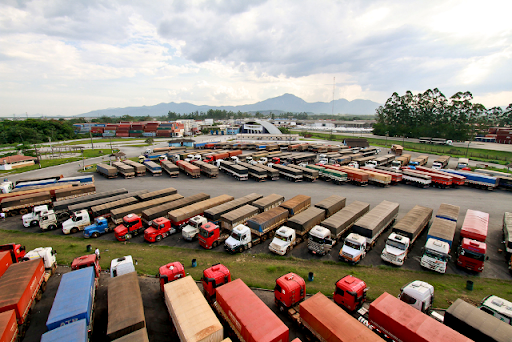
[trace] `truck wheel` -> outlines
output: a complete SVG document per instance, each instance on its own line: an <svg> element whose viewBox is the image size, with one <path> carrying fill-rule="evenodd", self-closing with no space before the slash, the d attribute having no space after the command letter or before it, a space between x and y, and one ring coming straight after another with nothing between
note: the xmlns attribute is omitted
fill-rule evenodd
<svg viewBox="0 0 512 342"><path fill-rule="evenodd" d="M57 228L57 226L55 225L52 225L48 226L48 228L49 230L53 230Z"/></svg>
<svg viewBox="0 0 512 342"><path fill-rule="evenodd" d="M160 235L159 235L155 238L156 242L158 242L162 240L162 236Z"/></svg>
<svg viewBox="0 0 512 342"><path fill-rule="evenodd" d="M19 212L20 215L24 215L28 213L28 209L24 208L22 209L20 209Z"/></svg>
<svg viewBox="0 0 512 342"><path fill-rule="evenodd" d="M243 252L243 248L241 245L237 250L238 253L242 253Z"/></svg>
<svg viewBox="0 0 512 342"><path fill-rule="evenodd" d="M78 232L78 228L74 227L76 228L72 228L70 232L74 234L74 233Z"/></svg>
<svg viewBox="0 0 512 342"><path fill-rule="evenodd" d="M212 247L215 248L218 246L218 241L214 241L216 242L213 242Z"/></svg>
<svg viewBox="0 0 512 342"><path fill-rule="evenodd" d="M93 238L97 238L99 235L99 233L95 232L91 235Z"/></svg>
<svg viewBox="0 0 512 342"><path fill-rule="evenodd" d="M291 251L291 247L288 247L286 250L285 254L287 254Z"/></svg>
<svg viewBox="0 0 512 342"><path fill-rule="evenodd" d="M38 221L34 220L30 222L30 226L34 227L38 225Z"/></svg>

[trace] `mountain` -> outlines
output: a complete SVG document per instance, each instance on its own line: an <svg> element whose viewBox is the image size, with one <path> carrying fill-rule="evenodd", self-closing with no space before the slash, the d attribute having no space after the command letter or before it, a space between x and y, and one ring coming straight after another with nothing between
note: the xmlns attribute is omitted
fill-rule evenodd
<svg viewBox="0 0 512 342"><path fill-rule="evenodd" d="M238 112L274 111L279 112L306 112L312 114L331 114L333 111L333 102L319 102L309 103L294 95L290 94L285 94L278 97L272 98L252 104L236 106L211 106L203 105L199 106L189 103L163 103L152 106L117 108L111 108L93 111L78 115L78 117L123 116L123 115L138 116L161 116L166 115L169 111L178 113L185 114L197 111L201 112L205 112L210 109L214 109ZM334 113L362 115L374 115L376 108L381 104L368 100L357 100L349 101L345 99L334 100Z"/></svg>

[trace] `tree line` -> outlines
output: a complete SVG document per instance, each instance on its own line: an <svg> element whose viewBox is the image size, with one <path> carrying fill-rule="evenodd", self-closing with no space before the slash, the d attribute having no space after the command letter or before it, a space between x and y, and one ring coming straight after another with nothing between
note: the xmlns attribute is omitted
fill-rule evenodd
<svg viewBox="0 0 512 342"><path fill-rule="evenodd" d="M28 118L24 120L4 120L0 121L0 144L31 144L51 141L59 141L77 138L78 136L75 132L73 125L75 123L81 119L67 120L62 119L56 120L45 120Z"/></svg>
<svg viewBox="0 0 512 342"><path fill-rule="evenodd" d="M480 103L473 103L473 96L469 91L459 92L448 98L436 88L414 95L410 90L401 96L396 92L386 101L385 105L378 107L376 111L376 123L374 127L374 134L379 135L400 136L419 138L423 136L456 140L470 140L478 134L486 134L490 127L500 127L512 125L512 103L504 110L500 107L493 107L488 109Z"/></svg>

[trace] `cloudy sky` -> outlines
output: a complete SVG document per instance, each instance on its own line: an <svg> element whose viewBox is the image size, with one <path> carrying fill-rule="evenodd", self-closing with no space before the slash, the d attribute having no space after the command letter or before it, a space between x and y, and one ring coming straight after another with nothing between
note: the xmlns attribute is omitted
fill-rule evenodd
<svg viewBox="0 0 512 342"><path fill-rule="evenodd" d="M512 1L471 0L450 1L324 0L309 1L295 0L140 1L48 0L0 0L0 115L74 115L105 108L152 105L164 102L188 102L199 105L236 105L247 104L290 93L310 102L333 100L333 79L336 84L334 98L367 99L382 103L395 91L402 95L407 89L418 93L437 86L447 97L458 91L472 91L476 101L488 107L512 104L512 24L510 19Z"/></svg>

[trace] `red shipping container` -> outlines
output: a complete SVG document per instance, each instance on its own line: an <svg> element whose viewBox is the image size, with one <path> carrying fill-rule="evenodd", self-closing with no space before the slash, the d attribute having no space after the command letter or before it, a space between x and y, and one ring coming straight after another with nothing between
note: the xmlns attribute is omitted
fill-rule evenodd
<svg viewBox="0 0 512 342"><path fill-rule="evenodd" d="M129 133L127 132L116 132L116 137L129 137Z"/></svg>
<svg viewBox="0 0 512 342"><path fill-rule="evenodd" d="M0 252L0 277L1 277L12 263L12 258L10 252Z"/></svg>
<svg viewBox="0 0 512 342"><path fill-rule="evenodd" d="M361 323L320 292L301 303L300 302L299 310L302 323L309 329L314 331L324 338L324 340L332 342L385 341L369 329L362 327Z"/></svg>
<svg viewBox="0 0 512 342"><path fill-rule="evenodd" d="M36 259L11 265L0 279L0 312L15 310L18 324L23 324L26 318L33 301L44 279L45 268L44 267L43 259Z"/></svg>
<svg viewBox="0 0 512 342"><path fill-rule="evenodd" d="M482 242L485 242L487 236L489 220L489 214L484 212L473 210L468 209L461 229L461 238L466 238L471 239Z"/></svg>
<svg viewBox="0 0 512 342"><path fill-rule="evenodd" d="M473 341L409 305L397 298L387 293L383 293L381 296L371 303L369 310L369 322L395 340L421 342L468 342Z"/></svg>
<svg viewBox="0 0 512 342"><path fill-rule="evenodd" d="M255 342L259 341L272 342L281 342L289 340L289 329L267 305L261 301L247 285L241 279L237 279L217 288L217 303L233 323L233 326L246 342Z"/></svg>
<svg viewBox="0 0 512 342"><path fill-rule="evenodd" d="M10 310L2 313L0 313L0 342L10 342L14 341L18 333L18 326L16 320L16 314L14 310Z"/></svg>
<svg viewBox="0 0 512 342"><path fill-rule="evenodd" d="M129 133L129 137L142 137L142 133Z"/></svg>

